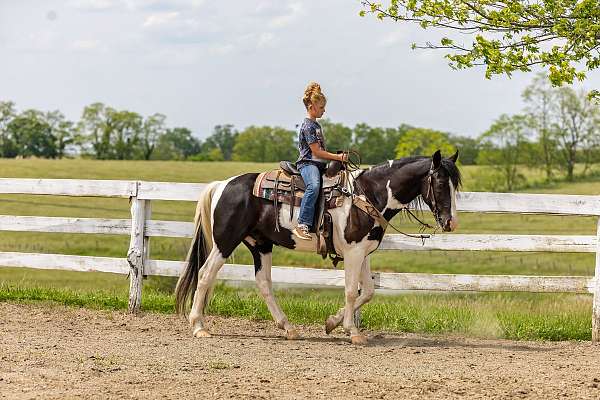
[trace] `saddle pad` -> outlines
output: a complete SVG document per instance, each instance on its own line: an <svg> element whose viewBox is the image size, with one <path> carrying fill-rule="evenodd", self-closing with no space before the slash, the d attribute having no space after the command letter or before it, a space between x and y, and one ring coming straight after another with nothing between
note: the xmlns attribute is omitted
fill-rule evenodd
<svg viewBox="0 0 600 400"><path fill-rule="evenodd" d="M277 203L291 204L291 186L290 177L286 175L280 170L261 172L257 177L254 184L252 194L257 197L273 201L275 200L275 182L277 181ZM325 204L326 209L330 209L339 207L343 204L339 201L339 193L331 197L331 193L341 178L337 176L332 178L324 177L324 185L323 189L327 200ZM304 193L304 184L300 176L293 176L294 182L294 197L293 202L294 206L300 206Z"/></svg>
<svg viewBox="0 0 600 400"><path fill-rule="evenodd" d="M268 171L259 174L255 181L253 189L253 195L257 197L273 201L275 200L274 180L269 179L272 173L278 171ZM287 182L278 182L277 201L280 203L291 204L291 186L288 177ZM293 202L294 206L300 206L304 192L296 189ZM284 176L283 172L280 176Z"/></svg>

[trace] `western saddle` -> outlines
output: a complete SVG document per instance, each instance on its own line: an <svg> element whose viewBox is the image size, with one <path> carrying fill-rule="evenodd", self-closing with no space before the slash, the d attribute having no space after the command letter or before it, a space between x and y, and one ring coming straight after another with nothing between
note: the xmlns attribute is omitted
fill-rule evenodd
<svg viewBox="0 0 600 400"><path fill-rule="evenodd" d="M319 195L317 199L314 222L311 229L316 234L316 250L324 259L329 255L335 268L339 261L344 260L336 252L333 241L333 224L331 215L328 210L342 206L344 201L344 197L352 197L353 204L365 212L372 218L379 222L385 231L387 222L375 207L368 202L365 197L352 194L351 183L348 179L348 171L340 161L333 161L328 164L325 173L321 175L321 186ZM293 221L294 206L300 206L305 190L305 184L295 164L288 161L281 161L278 169L260 173L256 179L252 195L272 201L277 211L280 204L290 204L290 209L289 219ZM279 231L279 218L276 217L275 224L276 230Z"/></svg>

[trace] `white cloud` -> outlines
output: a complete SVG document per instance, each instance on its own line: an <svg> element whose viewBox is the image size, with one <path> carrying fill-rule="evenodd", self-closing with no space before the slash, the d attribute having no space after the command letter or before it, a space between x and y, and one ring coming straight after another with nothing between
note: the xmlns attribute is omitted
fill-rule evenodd
<svg viewBox="0 0 600 400"><path fill-rule="evenodd" d="M147 16L144 22L143 27L148 28L167 25L174 22L177 18L179 16L179 12L166 12L164 13L158 13Z"/></svg>
<svg viewBox="0 0 600 400"><path fill-rule="evenodd" d="M102 43L98 40L77 40L72 43L71 46L72 49L78 51L88 51L98 49Z"/></svg>
<svg viewBox="0 0 600 400"><path fill-rule="evenodd" d="M102 11L110 9L114 7L115 3L111 0L72 0L71 3L72 6L78 9L90 11Z"/></svg>
<svg viewBox="0 0 600 400"><path fill-rule="evenodd" d="M233 52L235 50L235 46L232 44L217 44L219 45L214 45L209 47L209 51L211 54L218 55L226 55Z"/></svg>
<svg viewBox="0 0 600 400"><path fill-rule="evenodd" d="M286 13L277 16L273 18L269 21L269 26L275 28L282 28L287 26L291 24L301 16L305 13L301 3L290 3L286 8Z"/></svg>
<svg viewBox="0 0 600 400"><path fill-rule="evenodd" d="M155 43L206 43L218 41L229 40L227 33L223 33L224 29L223 23L219 24L213 17L190 12L164 12L147 15L142 25L143 31L149 36L148 40Z"/></svg>
<svg viewBox="0 0 600 400"><path fill-rule="evenodd" d="M404 30L396 30L386 33L378 42L378 46L383 47L391 47L397 45L405 41L406 35Z"/></svg>
<svg viewBox="0 0 600 400"><path fill-rule="evenodd" d="M259 35L257 43L257 47L260 48L272 47L275 45L276 41L275 36L270 32L264 32Z"/></svg>
<svg viewBox="0 0 600 400"><path fill-rule="evenodd" d="M252 14L262 19L266 19L266 24L271 28L282 28L289 25L299 18L300 16L304 14L304 8L300 2L285 0L263 0L253 10Z"/></svg>
<svg viewBox="0 0 600 400"><path fill-rule="evenodd" d="M122 3L130 10L172 10L193 9L202 7L205 3L205 0L122 0Z"/></svg>
<svg viewBox="0 0 600 400"><path fill-rule="evenodd" d="M10 48L18 49L22 51L52 51L58 48L60 45L59 35L53 31L32 31L26 36L21 36L13 38L13 40L7 42Z"/></svg>
<svg viewBox="0 0 600 400"><path fill-rule="evenodd" d="M148 65L158 70L163 69L178 68L184 70L191 67L192 68L202 61L206 53L204 50L198 49L192 46L187 46L175 46L171 48L167 47L155 50L149 53L144 57Z"/></svg>

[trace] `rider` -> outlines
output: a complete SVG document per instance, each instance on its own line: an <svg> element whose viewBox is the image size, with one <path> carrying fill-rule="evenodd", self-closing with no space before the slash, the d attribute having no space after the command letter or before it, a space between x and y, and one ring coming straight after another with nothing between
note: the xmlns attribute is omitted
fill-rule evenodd
<svg viewBox="0 0 600 400"><path fill-rule="evenodd" d="M292 232L299 238L305 240L311 240L310 229L314 221L315 207L320 188L320 178L321 172L325 167L326 160L347 161L347 154L332 154L325 150L325 141L322 129L316 118L322 118L325 111L326 99L322 92L319 83L311 82L306 88L302 99L308 114L301 124L299 131L298 144L300 155L296 164L305 184L305 191L302 199L297 225Z"/></svg>

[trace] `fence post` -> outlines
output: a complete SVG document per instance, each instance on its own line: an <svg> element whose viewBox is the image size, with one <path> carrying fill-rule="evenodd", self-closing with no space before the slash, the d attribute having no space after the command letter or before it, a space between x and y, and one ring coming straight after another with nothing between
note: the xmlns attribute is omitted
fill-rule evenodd
<svg viewBox="0 0 600 400"><path fill-rule="evenodd" d="M597 344L600 340L600 217L597 223L597 233L596 254L595 273L594 280L593 303L592 328L592 342Z"/></svg>
<svg viewBox="0 0 600 400"><path fill-rule="evenodd" d="M147 262L150 258L150 237L144 233L144 241L143 243L144 253L143 263L145 267ZM145 224L151 220L152 208L151 200L145 200L145 212L144 231L145 233ZM144 279L147 277L144 270Z"/></svg>
<svg viewBox="0 0 600 400"><path fill-rule="evenodd" d="M127 257L130 267L130 280L129 303L128 309L130 313L136 313L140 310L142 290L142 284L144 269L144 264L146 252L144 248L144 237L145 219L146 213L145 208L146 204L145 200L140 200L135 197L131 197L131 229L130 244Z"/></svg>

